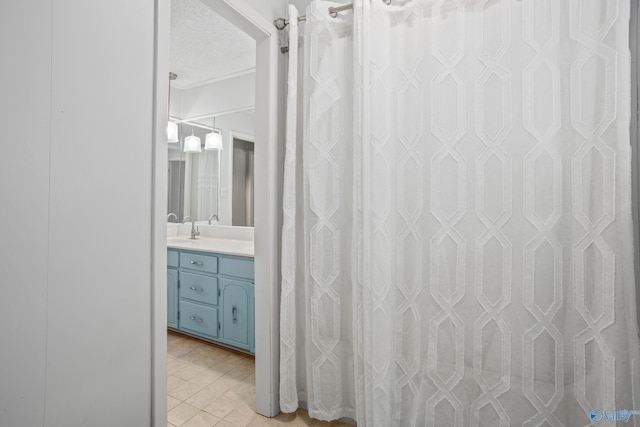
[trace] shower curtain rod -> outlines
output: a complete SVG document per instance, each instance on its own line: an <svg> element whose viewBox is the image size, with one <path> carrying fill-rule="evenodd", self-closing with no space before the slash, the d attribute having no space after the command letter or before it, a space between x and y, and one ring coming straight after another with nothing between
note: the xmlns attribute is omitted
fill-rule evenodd
<svg viewBox="0 0 640 427"><path fill-rule="evenodd" d="M339 12L353 9L353 3L341 6L337 7L329 7L328 12L331 17L336 18ZM273 23L278 30L282 30L289 24L289 20L284 18L277 18ZM302 22L306 21L306 15L297 16L298 22Z"/></svg>
<svg viewBox="0 0 640 427"><path fill-rule="evenodd" d="M328 10L329 15L333 18L337 18L338 13L349 10L352 10L354 6L352 3L341 6L335 7L329 7ZM284 18L277 18L273 23L275 27L279 30L283 30L289 24L289 20ZM302 15L297 18L298 22L306 22L306 15ZM392 0L381 0L388 5L390 4Z"/></svg>

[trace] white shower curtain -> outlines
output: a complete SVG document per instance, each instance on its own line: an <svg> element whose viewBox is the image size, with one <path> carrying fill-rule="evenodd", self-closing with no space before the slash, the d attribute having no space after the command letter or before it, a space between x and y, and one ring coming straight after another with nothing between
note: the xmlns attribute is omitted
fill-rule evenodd
<svg viewBox="0 0 640 427"><path fill-rule="evenodd" d="M218 202L219 184L219 150L204 150L200 153L192 154L186 154L185 181L185 216L190 216L197 221L202 221L207 220L210 216L219 212Z"/></svg>
<svg viewBox="0 0 640 427"><path fill-rule="evenodd" d="M309 6L300 47L295 7L290 9L289 72L285 173L281 315L281 409L287 413L305 405L312 417L327 420L349 417L364 426L585 426L602 411L640 409L640 356L635 302L631 208L629 6L629 0L393 0L356 0L353 11L330 17L326 9L340 4L316 0ZM639 415L630 417L629 425L640 425Z"/></svg>

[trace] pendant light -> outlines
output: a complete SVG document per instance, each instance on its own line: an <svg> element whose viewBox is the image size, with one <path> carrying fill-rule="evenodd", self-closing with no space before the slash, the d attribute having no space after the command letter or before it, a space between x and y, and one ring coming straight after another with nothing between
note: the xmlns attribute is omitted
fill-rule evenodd
<svg viewBox="0 0 640 427"><path fill-rule="evenodd" d="M178 128L177 123L168 120L167 127L167 139L168 143L178 143L179 139ZM170 82L177 78L177 74L170 72L169 77ZM169 83L169 92L168 96L169 102L169 110L170 108L170 96L171 86Z"/></svg>
<svg viewBox="0 0 640 427"><path fill-rule="evenodd" d="M178 127L177 123L170 121L169 121L167 125L167 137L168 143L175 143L179 142L178 131Z"/></svg>
<svg viewBox="0 0 640 427"><path fill-rule="evenodd" d="M193 128L192 131L192 135L185 138L184 143L184 153L200 153L201 151L201 139L193 134Z"/></svg>
<svg viewBox="0 0 640 427"><path fill-rule="evenodd" d="M220 132L215 127L215 115L213 118L213 129L211 133L206 134L205 139L205 143L204 150L223 150L222 141L222 137Z"/></svg>

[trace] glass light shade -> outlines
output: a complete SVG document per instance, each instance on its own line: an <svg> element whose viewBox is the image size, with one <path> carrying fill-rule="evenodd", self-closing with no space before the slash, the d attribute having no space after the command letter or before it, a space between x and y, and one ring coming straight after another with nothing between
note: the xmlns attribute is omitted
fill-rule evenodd
<svg viewBox="0 0 640 427"><path fill-rule="evenodd" d="M186 137L184 141L184 152L187 153L200 153L201 151L201 147L200 138L193 135Z"/></svg>
<svg viewBox="0 0 640 427"><path fill-rule="evenodd" d="M169 143L175 143L179 142L178 131L178 127L177 123L170 121L169 121L167 125L167 138Z"/></svg>
<svg viewBox="0 0 640 427"><path fill-rule="evenodd" d="M222 138L219 132L214 131L205 135L205 143L204 150L223 150L222 143Z"/></svg>

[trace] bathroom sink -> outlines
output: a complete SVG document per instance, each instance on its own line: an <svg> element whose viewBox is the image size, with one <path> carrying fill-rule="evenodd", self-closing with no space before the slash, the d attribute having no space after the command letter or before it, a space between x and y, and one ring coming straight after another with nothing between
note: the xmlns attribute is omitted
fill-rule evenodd
<svg viewBox="0 0 640 427"><path fill-rule="evenodd" d="M197 239L192 239L188 236L179 236L167 237L167 246L172 248L210 252L241 256L254 256L254 242L241 240L225 239L210 237L201 237Z"/></svg>
<svg viewBox="0 0 640 427"><path fill-rule="evenodd" d="M201 240L202 239L191 239L190 237L186 236L178 236L174 237L168 237L167 240L169 242L197 242Z"/></svg>

